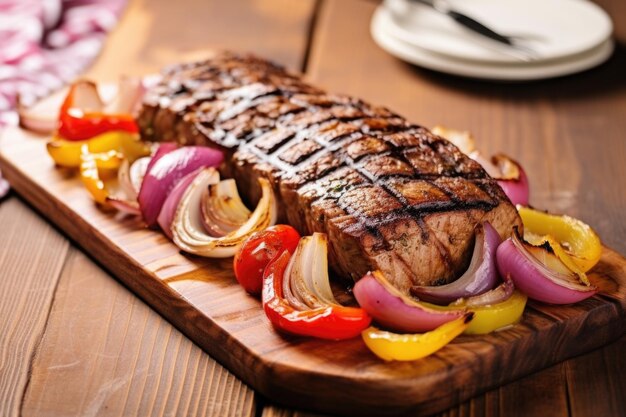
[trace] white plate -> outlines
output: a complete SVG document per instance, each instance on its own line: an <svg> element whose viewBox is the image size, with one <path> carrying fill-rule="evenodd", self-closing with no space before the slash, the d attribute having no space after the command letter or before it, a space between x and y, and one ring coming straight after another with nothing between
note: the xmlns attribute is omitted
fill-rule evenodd
<svg viewBox="0 0 626 417"><path fill-rule="evenodd" d="M596 5L586 0L447 0L453 8L474 18L502 34L523 35L533 35L523 43L536 51L541 59L560 59L596 48L610 38L613 28L611 20L605 11ZM486 62L516 62L515 58L502 54L493 43L461 26L448 17L431 9L427 6L407 0L386 0L384 5L390 11L387 30L396 38L429 51L462 59Z"/></svg>
<svg viewBox="0 0 626 417"><path fill-rule="evenodd" d="M371 25L371 33L376 43L391 54L403 60L422 67L446 73L482 79L517 81L532 80L555 77L580 72L598 65L604 62L611 56L614 46L613 40L609 38L593 49L562 59L555 59L535 62L495 63L484 63L449 57L445 55L434 53L394 37L388 30L391 17L389 11L381 6L375 12Z"/></svg>

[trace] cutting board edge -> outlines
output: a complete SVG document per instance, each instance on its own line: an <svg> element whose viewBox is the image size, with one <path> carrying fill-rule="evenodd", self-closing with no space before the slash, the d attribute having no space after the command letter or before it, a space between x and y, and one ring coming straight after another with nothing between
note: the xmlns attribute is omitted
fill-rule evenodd
<svg viewBox="0 0 626 417"><path fill-rule="evenodd" d="M103 235L98 235L98 239L90 239L81 231L76 219L91 227L88 223L77 214L70 210L66 213L62 208L57 210L46 210L46 204L60 207L60 202L41 185L30 181L27 175L0 152L0 159L5 177L10 181L16 191L33 206L36 210L53 223L65 234L85 248L89 255L169 321L238 376L265 395L287 406L302 407L302 391L292 390L293 385L277 383L276 375L292 372L304 372L299 368L279 363L264 363L259 356L254 362L260 362L261 368L250 374L246 365L235 360L231 350L222 349L220 344L211 343L207 334L218 332L219 325L209 317L210 326L199 326L200 321L189 320L188 314L191 307L197 315L202 313L186 302L183 297L168 285L155 278L161 285L151 287L157 289L154 293L136 281L128 278L129 274L143 274L149 277L156 278L154 274L145 270L127 254L117 247L118 253L130 263L126 264L119 262L107 264L105 255L98 246L98 240L109 240ZM548 360L546 364L538 364L501 378L494 382L463 391L458 395L454 392L417 405L413 402L400 406L397 402L391 409L388 405L374 404L359 404L362 412L391 413L412 411L422 413L437 412L497 386L517 379L558 362ZM608 321L605 326L608 330L617 324L619 331L609 332L610 336L595 339L594 343L562 357L560 361L582 354L619 338L626 330L624 323L626 299L621 299L621 320ZM330 401L327 394L321 398L312 396L308 402L309 408L316 411L349 414L355 411L355 403L349 404L343 396ZM304 374L309 383L328 384L328 375L309 371ZM172 306L172 310L181 314L165 313L159 309L159 303L165 302ZM607 248L609 252L619 257L621 263L626 263L619 253ZM250 351L245 345L239 343L240 348ZM37 187L34 192L28 186L33 184ZM358 383L365 384L372 381L363 380Z"/></svg>

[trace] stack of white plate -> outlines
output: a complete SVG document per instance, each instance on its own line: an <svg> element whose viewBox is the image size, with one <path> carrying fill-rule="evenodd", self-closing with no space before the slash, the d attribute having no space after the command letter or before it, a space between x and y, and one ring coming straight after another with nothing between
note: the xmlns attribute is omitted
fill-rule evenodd
<svg viewBox="0 0 626 417"><path fill-rule="evenodd" d="M518 81L554 77L579 72L599 65L610 57L614 47L612 36L613 27L610 17L596 5L586 0L447 0L452 8L473 18L501 34L518 36L522 39L519 43L534 51L533 60L526 61L512 55L505 45L499 45L463 27L447 16L438 12L427 6L410 0L386 0L376 11L371 24L371 30L374 40L384 49L396 57L416 65L438 71L475 78Z"/></svg>

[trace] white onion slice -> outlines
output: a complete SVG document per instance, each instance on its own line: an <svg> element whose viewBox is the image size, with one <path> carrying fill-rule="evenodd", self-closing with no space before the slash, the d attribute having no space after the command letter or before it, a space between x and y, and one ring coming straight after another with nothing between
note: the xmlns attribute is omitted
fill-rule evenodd
<svg viewBox="0 0 626 417"><path fill-rule="evenodd" d="M202 221L205 231L215 237L223 236L234 231L247 221L251 214L250 210L244 205L239 195L235 180L233 179L229 179L218 182L218 184L211 184L203 193L201 201L201 207Z"/></svg>
<svg viewBox="0 0 626 417"><path fill-rule="evenodd" d="M264 178L258 178L262 189L262 195L257 206L248 219L240 228L222 237L214 237L205 232L202 223L201 210L200 206L203 192L210 184L217 184L220 176L214 168L207 168L200 172L185 192L178 206L172 227L173 239L177 246L186 252L205 257L221 258L233 256L241 243L251 234L275 224L277 213L276 203L272 188L268 180Z"/></svg>
<svg viewBox="0 0 626 417"><path fill-rule="evenodd" d="M119 211L129 214L136 215L142 214L137 199L139 190L149 162L151 157L141 157L131 164L128 159L124 159L118 171L118 182L123 195L116 195L108 196L106 200L113 207Z"/></svg>
<svg viewBox="0 0 626 417"><path fill-rule="evenodd" d="M283 293L288 302L296 309L305 309L322 307L338 303L333 295L328 274L328 264L327 239L324 233L315 233L311 236L306 236L301 238L295 251L288 264L283 282Z"/></svg>
<svg viewBox="0 0 626 417"><path fill-rule="evenodd" d="M149 157L142 157L133 162L132 165L126 158L122 163L118 172L118 180L122 190L128 199L133 201L137 200L139 190L151 158Z"/></svg>

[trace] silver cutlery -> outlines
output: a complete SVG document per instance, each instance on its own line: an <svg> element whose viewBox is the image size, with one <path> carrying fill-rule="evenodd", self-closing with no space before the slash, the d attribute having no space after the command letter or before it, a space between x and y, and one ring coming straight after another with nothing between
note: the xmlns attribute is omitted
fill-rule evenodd
<svg viewBox="0 0 626 417"><path fill-rule="evenodd" d="M486 40L490 41L491 46L497 46L499 51L521 60L529 62L537 58L537 53L532 49L527 46L520 44L528 37L524 36L519 36L507 35L497 32L473 18L452 8L446 0L411 0L410 1L428 6L434 10L447 16L454 20L458 24L475 33L482 36Z"/></svg>

